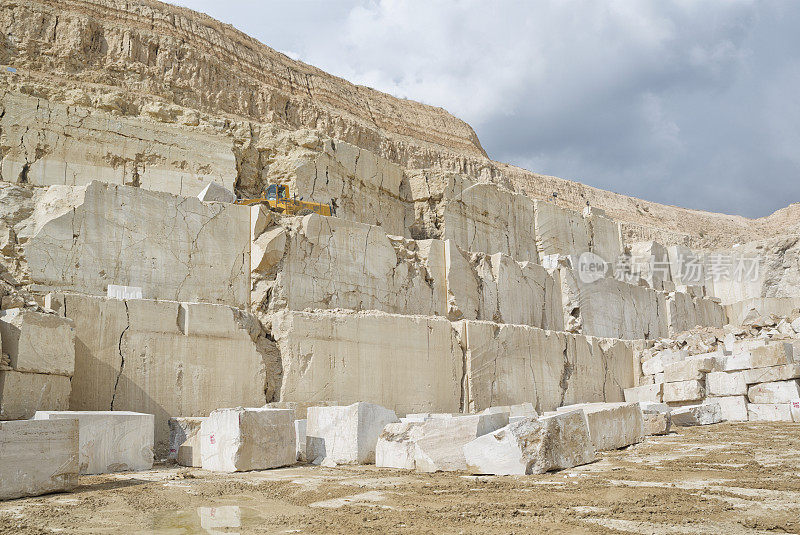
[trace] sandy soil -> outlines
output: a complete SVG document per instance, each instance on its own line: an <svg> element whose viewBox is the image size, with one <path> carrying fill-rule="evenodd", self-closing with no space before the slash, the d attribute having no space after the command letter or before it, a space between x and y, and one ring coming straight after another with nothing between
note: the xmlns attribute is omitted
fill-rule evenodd
<svg viewBox="0 0 800 535"><path fill-rule="evenodd" d="M76 492L0 503L0 533L147 533L170 534L201 533L516 533L544 532L563 533L800 533L800 424L722 424L703 428L686 428L665 437L654 437L628 449L604 454L599 462L559 473L522 477L476 477L463 474L420 474L369 467L344 467L333 469L305 466L270 471L223 475L165 465L148 472L84 477Z"/></svg>

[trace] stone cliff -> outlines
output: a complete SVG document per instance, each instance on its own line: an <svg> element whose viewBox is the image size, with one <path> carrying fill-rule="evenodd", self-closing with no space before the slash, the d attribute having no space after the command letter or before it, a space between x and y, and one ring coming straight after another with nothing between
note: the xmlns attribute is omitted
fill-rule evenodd
<svg viewBox="0 0 800 535"><path fill-rule="evenodd" d="M454 173L472 181L490 181L540 200L557 191L561 207L581 210L587 201L621 223L628 241L652 240L709 249L798 231L800 208L797 204L757 220L660 205L491 161L470 126L441 109L394 97L349 82L282 55L229 26L190 10L149 0L96 0L90 1L2 0L0 63L17 71L0 73L0 179L37 185L78 184L97 179L191 196L210 179L252 194L268 181L283 180L316 153L325 153L325 139L341 140L405 169Z"/></svg>

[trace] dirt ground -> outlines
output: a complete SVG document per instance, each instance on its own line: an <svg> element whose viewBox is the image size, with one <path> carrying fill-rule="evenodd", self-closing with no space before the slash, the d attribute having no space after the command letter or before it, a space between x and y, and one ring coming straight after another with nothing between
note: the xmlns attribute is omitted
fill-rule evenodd
<svg viewBox="0 0 800 535"><path fill-rule="evenodd" d="M800 424L758 424L752 423L683 428L666 437L653 437L628 449L603 454L597 463L557 473L520 477L490 477L448 473L422 474L368 467L321 468L309 466L227 475L163 465L149 472L84 477L75 492L0 503L0 532L21 534L58 533L144 533L151 534L224 533L508 533L727 533L800 533Z"/></svg>

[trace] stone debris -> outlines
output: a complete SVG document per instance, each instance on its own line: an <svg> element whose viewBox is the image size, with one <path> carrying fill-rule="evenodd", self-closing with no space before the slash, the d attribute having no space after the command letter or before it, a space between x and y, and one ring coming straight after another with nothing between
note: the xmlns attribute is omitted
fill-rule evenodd
<svg viewBox="0 0 800 535"><path fill-rule="evenodd" d="M77 420L79 427L79 462L81 474L100 474L124 471L142 471L152 469L153 462L154 415L121 411L37 411L33 420Z"/></svg>
<svg viewBox="0 0 800 535"><path fill-rule="evenodd" d="M56 492L70 491L77 487L79 474L79 439L78 422L73 419L56 420L27 420L7 422L0 422L0 500L5 500Z"/></svg>
<svg viewBox="0 0 800 535"><path fill-rule="evenodd" d="M358 402L347 406L321 407L308 407L306 430L306 457L309 463L330 465L347 464L370 464L375 462L378 438L386 425L399 421L394 411L372 403Z"/></svg>
<svg viewBox="0 0 800 535"><path fill-rule="evenodd" d="M556 410L560 412L567 412L578 409L583 410L587 420L590 435L594 448L598 452L618 449L641 442L645 435L643 414L639 403L584 403L561 407Z"/></svg>
<svg viewBox="0 0 800 535"><path fill-rule="evenodd" d="M463 448L465 444L479 437L508 425L508 413L504 412L490 414L464 415L451 418L440 418L430 419L421 424L412 433L411 439L414 443L414 458L416 470L422 472L453 471L462 471L467 469Z"/></svg>
<svg viewBox="0 0 800 535"><path fill-rule="evenodd" d="M678 426L687 426L708 425L718 423L723 420L721 408L718 403L711 402L695 405L691 405L673 408L671 415L672 423Z"/></svg>
<svg viewBox="0 0 800 535"><path fill-rule="evenodd" d="M202 422L207 418L205 417L173 417L169 419L170 438L169 441L170 445L168 459L175 459L178 465L190 467L202 467L202 462L200 432Z"/></svg>
<svg viewBox="0 0 800 535"><path fill-rule="evenodd" d="M463 446L463 453L468 470L476 474L515 475L537 474L574 467L594 461L596 457L585 416L581 410L574 410L540 418L529 417L477 438Z"/></svg>
<svg viewBox="0 0 800 535"><path fill-rule="evenodd" d="M202 468L209 471L234 472L269 469L296 464L295 434L293 413L292 409L247 408L216 409L201 424L200 438L201 444Z"/></svg>

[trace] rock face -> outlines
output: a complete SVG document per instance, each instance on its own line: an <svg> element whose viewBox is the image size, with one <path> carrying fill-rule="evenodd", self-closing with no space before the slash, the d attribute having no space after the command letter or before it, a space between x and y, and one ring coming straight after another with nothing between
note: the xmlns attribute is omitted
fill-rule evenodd
<svg viewBox="0 0 800 535"><path fill-rule="evenodd" d="M119 301L114 299L69 294L64 297L66 312L75 325L77 345L76 368L69 405L72 410L131 410L155 414L155 445L157 455L167 454L169 447L168 419L175 416L203 416L222 405L247 404L261 406L272 397L277 387L279 368L275 346L266 336L257 320L247 313L221 305L142 300Z"/></svg>
<svg viewBox="0 0 800 535"><path fill-rule="evenodd" d="M56 492L70 491L78 485L79 464L78 445L78 422L72 418L65 420L56 420L0 422L0 500L4 500Z"/></svg>
<svg viewBox="0 0 800 535"><path fill-rule="evenodd" d="M365 464L374 463L378 438L385 426L398 421L395 412L375 404L360 402L348 406L328 407L309 407L306 428L306 456L309 462L328 465L345 464Z"/></svg>
<svg viewBox="0 0 800 535"><path fill-rule="evenodd" d="M37 230L26 244L26 257L33 281L42 290L57 289L104 296L108 283L141 287L145 298L217 303L246 308L249 303L250 212L247 207L216 203L206 204L194 198L186 198L140 189L94 182L74 192L75 200L47 218L44 214L36 218ZM56 195L63 190L53 190L51 194Z"/></svg>
<svg viewBox="0 0 800 535"><path fill-rule="evenodd" d="M100 474L124 471L140 471L152 469L153 463L154 415L120 411L37 411L33 420L77 420L79 425L79 461L81 474Z"/></svg>
<svg viewBox="0 0 800 535"><path fill-rule="evenodd" d="M250 409L237 408L215 410L201 424L200 438L201 444L202 466L204 470L227 472L233 472L268 469L295 464L296 460L293 411L289 409Z"/></svg>
<svg viewBox="0 0 800 535"><path fill-rule="evenodd" d="M518 475L541 473L569 468L594 461L596 457L589 435L587 424L582 411L578 410L539 418L527 418L475 439L463 447L466 463L470 471L477 474Z"/></svg>

